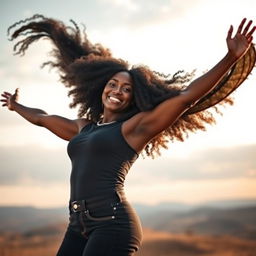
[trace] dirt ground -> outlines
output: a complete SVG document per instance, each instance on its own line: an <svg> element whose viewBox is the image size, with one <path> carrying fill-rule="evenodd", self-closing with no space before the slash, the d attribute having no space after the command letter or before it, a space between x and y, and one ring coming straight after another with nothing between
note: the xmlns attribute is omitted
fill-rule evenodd
<svg viewBox="0 0 256 256"><path fill-rule="evenodd" d="M199 236L191 234L182 234L180 235L167 233L144 229L144 238L142 247L136 254L136 256L213 256L256 256L256 241L242 240L237 238L226 236L213 237L207 236ZM59 235L50 235L42 236L35 235L31 236L27 236L15 234L0 234L0 256L54 256L62 239L63 234Z"/></svg>

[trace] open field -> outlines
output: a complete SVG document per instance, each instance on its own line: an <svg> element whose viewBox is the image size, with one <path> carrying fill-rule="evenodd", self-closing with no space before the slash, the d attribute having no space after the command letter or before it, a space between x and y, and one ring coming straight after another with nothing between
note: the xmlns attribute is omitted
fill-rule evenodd
<svg viewBox="0 0 256 256"><path fill-rule="evenodd" d="M250 240L244 240L228 236L203 236L188 234L173 234L165 232L160 232L148 229L144 229L144 238L142 247L136 255L141 256L202 256L256 256L256 241ZM40 232L27 233L22 235L5 233L0 234L0 256L54 256L62 239L64 229L64 225L62 225L57 229L61 232L57 234L46 229Z"/></svg>
<svg viewBox="0 0 256 256"><path fill-rule="evenodd" d="M244 240L228 236L200 236L188 234L182 234L180 235L154 231L152 230L144 229L144 240L143 245L141 249L137 254L139 256L206 256L256 256L256 241Z"/></svg>

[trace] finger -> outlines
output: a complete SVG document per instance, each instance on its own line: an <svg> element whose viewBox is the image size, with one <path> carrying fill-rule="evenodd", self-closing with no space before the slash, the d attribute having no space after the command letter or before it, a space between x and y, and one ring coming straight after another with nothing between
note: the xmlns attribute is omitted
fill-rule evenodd
<svg viewBox="0 0 256 256"><path fill-rule="evenodd" d="M246 36L247 38L252 36L256 29L256 26L254 26L249 32Z"/></svg>
<svg viewBox="0 0 256 256"><path fill-rule="evenodd" d="M6 104L2 104L3 107L8 105Z"/></svg>
<svg viewBox="0 0 256 256"><path fill-rule="evenodd" d="M7 99L8 97L9 99L9 96L4 94L1 95L1 96Z"/></svg>
<svg viewBox="0 0 256 256"><path fill-rule="evenodd" d="M8 92L4 92L5 95L11 96L12 94Z"/></svg>
<svg viewBox="0 0 256 256"><path fill-rule="evenodd" d="M241 33L243 27L246 21L246 18L244 18L241 22L238 28L237 33Z"/></svg>
<svg viewBox="0 0 256 256"><path fill-rule="evenodd" d="M253 40L253 36L252 36L248 38L247 39L248 43L250 44Z"/></svg>
<svg viewBox="0 0 256 256"><path fill-rule="evenodd" d="M9 93L4 91L2 94L3 95L12 95Z"/></svg>
<svg viewBox="0 0 256 256"><path fill-rule="evenodd" d="M233 31L233 26L231 25L228 31L227 38L228 39L226 40L231 39Z"/></svg>
<svg viewBox="0 0 256 256"><path fill-rule="evenodd" d="M242 33L244 35L246 35L252 23L252 20L250 20L246 26Z"/></svg>

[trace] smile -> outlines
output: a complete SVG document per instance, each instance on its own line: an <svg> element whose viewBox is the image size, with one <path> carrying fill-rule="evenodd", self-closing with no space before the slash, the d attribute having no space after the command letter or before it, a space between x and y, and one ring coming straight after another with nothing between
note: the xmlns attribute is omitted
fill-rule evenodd
<svg viewBox="0 0 256 256"><path fill-rule="evenodd" d="M107 98L109 102L110 101L112 103L117 104L118 103L119 104L123 102L117 98L112 96L108 96Z"/></svg>

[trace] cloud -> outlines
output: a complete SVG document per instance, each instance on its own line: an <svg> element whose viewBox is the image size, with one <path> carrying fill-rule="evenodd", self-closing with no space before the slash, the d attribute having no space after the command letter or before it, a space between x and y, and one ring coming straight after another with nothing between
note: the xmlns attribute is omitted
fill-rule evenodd
<svg viewBox="0 0 256 256"><path fill-rule="evenodd" d="M1 165L0 180L0 185L34 184L32 185L40 184L63 183L67 181L70 173L71 166L67 155L66 154L65 149L47 149L40 147L36 145L32 145L28 146L15 146L11 147L3 146L0 147L0 161Z"/></svg>
<svg viewBox="0 0 256 256"><path fill-rule="evenodd" d="M236 178L256 178L256 163L255 159L256 145L246 145L230 148L219 148L203 150L192 154L185 159L181 159L172 157L163 157L153 160L139 160L132 168L128 177L129 184L139 184L143 185L153 183L159 183L171 181L185 180L186 181L227 179ZM70 173L71 165L65 148L55 149L48 149L34 145L32 146L15 146L11 147L5 146L0 147L0 160L1 164L0 181L0 185L35 184L62 183L67 181Z"/></svg>
<svg viewBox="0 0 256 256"><path fill-rule="evenodd" d="M49 68L40 69L43 62L48 61L52 59L49 55L49 53L52 49L52 43L48 40L41 40L35 43L30 45L24 56L18 55L14 55L12 48L19 40L15 40L17 41L9 42L4 46L2 46L3 54L1 55L0 68L0 76L1 80L5 79L8 84L9 81L21 81L27 83L32 79L39 81L41 80L46 83L49 82ZM55 73L54 71L50 74Z"/></svg>
<svg viewBox="0 0 256 256"><path fill-rule="evenodd" d="M99 0L102 1L104 3L110 4L115 7L118 7L125 8L132 11L137 10L139 6L137 0L136 2L132 0Z"/></svg>
<svg viewBox="0 0 256 256"><path fill-rule="evenodd" d="M139 184L135 185L131 184L127 184L126 189L128 197L132 199L132 201L137 202L153 204L161 202L173 202L196 203L202 203L211 200L215 200L246 199L256 199L256 178L236 178L212 180L213 179L195 180L184 180L174 181L166 180L161 182L157 182L159 175L153 182L149 182L144 185Z"/></svg>
<svg viewBox="0 0 256 256"><path fill-rule="evenodd" d="M104 23L98 22L97 26L102 27L102 24L105 29L111 30L113 26L114 28L118 27L134 29L139 29L145 26L155 25L158 23L163 23L168 20L172 20L180 16L189 11L193 7L197 6L200 2L200 0L195 0L191 3L186 1L174 1L168 0L152 1L143 0L139 1L129 0L98 0L98 14L101 18Z"/></svg>
<svg viewBox="0 0 256 256"><path fill-rule="evenodd" d="M133 167L133 174L128 176L129 183L137 184L140 183L146 184L155 183L157 176L157 182L161 183L170 180L174 181L183 180L211 180L237 178L256 178L256 163L255 159L256 149L256 144L251 145L244 145L228 148L212 148L199 151L195 151L190 155L184 158L172 157L170 151L170 156L166 157L162 157L152 160L139 160Z"/></svg>

